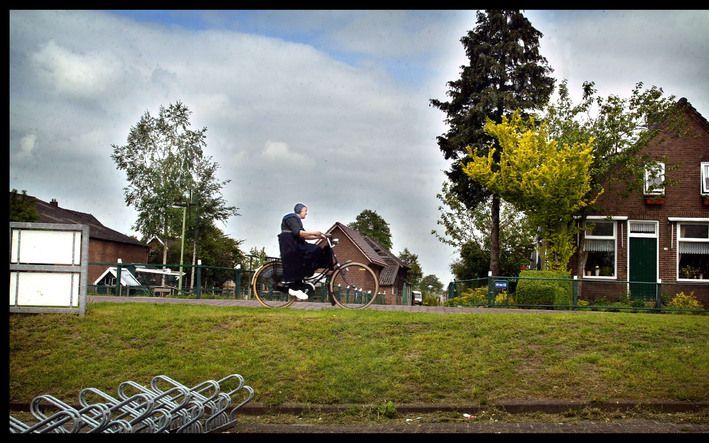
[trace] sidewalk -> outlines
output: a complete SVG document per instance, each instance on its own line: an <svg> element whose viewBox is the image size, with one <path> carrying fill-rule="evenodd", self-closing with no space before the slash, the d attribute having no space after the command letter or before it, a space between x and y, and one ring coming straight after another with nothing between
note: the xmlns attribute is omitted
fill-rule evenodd
<svg viewBox="0 0 709 443"><path fill-rule="evenodd" d="M551 314L584 312L599 313L595 311L554 310L538 309L508 309L502 308L468 307L424 306L398 305L380 305L374 304L366 309L369 310L415 312L442 313L536 313ZM126 303L147 303L162 304L166 303L185 304L200 304L216 306L234 306L257 307L264 309L270 309L262 306L257 300L213 299L195 299L160 297L138 296L88 296L89 303L107 302ZM329 303L311 302L297 302L285 309L319 310L338 309L344 309Z"/></svg>

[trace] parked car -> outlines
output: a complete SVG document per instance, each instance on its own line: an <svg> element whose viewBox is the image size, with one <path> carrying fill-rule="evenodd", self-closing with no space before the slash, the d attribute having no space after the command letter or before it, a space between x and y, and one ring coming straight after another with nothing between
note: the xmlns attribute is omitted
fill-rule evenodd
<svg viewBox="0 0 709 443"><path fill-rule="evenodd" d="M412 293L413 304L416 305L422 305L423 300L422 299L422 293L423 292L414 290Z"/></svg>

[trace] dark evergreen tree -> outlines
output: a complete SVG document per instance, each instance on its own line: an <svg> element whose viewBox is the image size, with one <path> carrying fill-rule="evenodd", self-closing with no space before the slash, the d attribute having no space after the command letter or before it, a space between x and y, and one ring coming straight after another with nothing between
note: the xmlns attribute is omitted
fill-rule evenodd
<svg viewBox="0 0 709 443"><path fill-rule="evenodd" d="M392 248L391 232L388 223L374 210L365 209L357 216L355 222L348 224L348 227L354 229L375 241L381 246L389 250Z"/></svg>
<svg viewBox="0 0 709 443"><path fill-rule="evenodd" d="M449 130L437 138L437 143L445 158L454 161L446 173L452 184L452 190L468 209L473 209L491 196L491 192L479 183L471 180L462 170L469 158L467 147L472 147L477 155L486 155L491 142L499 149L494 139L485 133L483 128L487 118L499 123L503 115L508 115L518 108L524 114L545 106L554 88L555 78L548 76L552 71L544 57L539 54L539 40L542 36L519 10L487 10L478 13L476 27L461 39L470 64L461 66L461 78L448 82L450 101L431 100L431 105L445 112ZM494 275L500 275L499 210L501 201L498 196L492 195L491 204L492 215L490 269Z"/></svg>
<svg viewBox="0 0 709 443"><path fill-rule="evenodd" d="M423 276L423 272L418 260L418 255L411 252L406 248L398 254L398 258L408 266L409 266L406 277L407 281L416 289L418 286L420 281Z"/></svg>

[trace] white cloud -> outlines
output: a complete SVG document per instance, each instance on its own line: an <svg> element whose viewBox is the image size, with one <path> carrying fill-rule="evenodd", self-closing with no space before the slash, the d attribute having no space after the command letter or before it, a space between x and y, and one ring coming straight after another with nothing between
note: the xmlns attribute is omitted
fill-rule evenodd
<svg viewBox="0 0 709 443"><path fill-rule="evenodd" d="M269 162L272 162L278 164L288 164L292 166L312 168L314 162L306 156L300 153L291 150L287 143L283 142L279 142L267 141L261 154L261 157Z"/></svg>
<svg viewBox="0 0 709 443"><path fill-rule="evenodd" d="M662 88L666 95L684 96L705 116L709 111L709 89L695 87L706 82L706 73L709 68L709 11L661 11L657 10L623 11L619 10L597 11L531 11L527 14L532 24L544 34L541 43L541 52L555 69L554 76L559 80L565 78L569 80L570 92L577 101L581 96L581 86L584 81L594 81L602 97L612 94L628 97L636 83L643 82L645 87L656 86Z"/></svg>
<svg viewBox="0 0 709 443"><path fill-rule="evenodd" d="M107 92L113 83L118 81L121 75L121 67L111 55L94 52L82 54L74 52L57 44L54 40L50 40L31 56L34 66L50 87L54 88L59 93L78 98L87 97L93 97Z"/></svg>
<svg viewBox="0 0 709 443"><path fill-rule="evenodd" d="M20 139L19 150L17 156L19 160L26 160L34 158L34 153L35 145L37 138L35 134L29 134L24 136Z"/></svg>

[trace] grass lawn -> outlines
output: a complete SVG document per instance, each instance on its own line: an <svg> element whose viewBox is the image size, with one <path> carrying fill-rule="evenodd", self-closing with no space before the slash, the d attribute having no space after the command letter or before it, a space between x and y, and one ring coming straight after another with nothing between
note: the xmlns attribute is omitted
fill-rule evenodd
<svg viewBox="0 0 709 443"><path fill-rule="evenodd" d="M702 315L623 313L502 313L448 314L337 310L313 311L169 304L128 304L104 302L90 305L86 316L51 314L11 314L9 319L10 371L10 402L28 403L37 395L48 393L69 402L77 402L80 389L91 386L115 394L118 384L129 379L147 386L154 375L164 374L189 385L239 372L255 390L254 404L277 405L289 403L378 405L390 400L396 404L489 404L500 401L553 399L558 400L605 401L609 399L703 401L709 401L709 317Z"/></svg>

